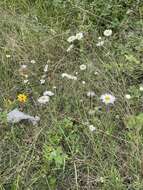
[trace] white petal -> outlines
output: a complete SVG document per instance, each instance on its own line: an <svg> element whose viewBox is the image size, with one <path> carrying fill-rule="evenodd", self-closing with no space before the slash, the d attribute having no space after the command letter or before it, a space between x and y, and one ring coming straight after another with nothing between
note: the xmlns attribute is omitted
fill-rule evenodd
<svg viewBox="0 0 143 190"><path fill-rule="evenodd" d="M76 36L71 36L66 40L70 43L76 40Z"/></svg>
<svg viewBox="0 0 143 190"><path fill-rule="evenodd" d="M112 30L110 29L108 29L104 31L104 36L106 36L107 37L112 35Z"/></svg>
<svg viewBox="0 0 143 190"><path fill-rule="evenodd" d="M92 125L90 125L88 126L90 131L92 132L96 130L96 128Z"/></svg>
<svg viewBox="0 0 143 190"><path fill-rule="evenodd" d="M42 94L45 96L54 96L54 93L51 91L46 91Z"/></svg>
<svg viewBox="0 0 143 190"><path fill-rule="evenodd" d="M80 32L76 34L76 38L77 40L81 40L83 38L83 34L84 33Z"/></svg>
<svg viewBox="0 0 143 190"><path fill-rule="evenodd" d="M95 96L95 92L93 91L89 91L88 93L87 91L87 96L90 97L94 97Z"/></svg>
<svg viewBox="0 0 143 190"><path fill-rule="evenodd" d="M49 102L50 99L49 96L40 96L42 97L38 98L38 102L41 104L45 104Z"/></svg>
<svg viewBox="0 0 143 190"><path fill-rule="evenodd" d="M48 70L48 64L46 64L44 68L44 72L47 72Z"/></svg>

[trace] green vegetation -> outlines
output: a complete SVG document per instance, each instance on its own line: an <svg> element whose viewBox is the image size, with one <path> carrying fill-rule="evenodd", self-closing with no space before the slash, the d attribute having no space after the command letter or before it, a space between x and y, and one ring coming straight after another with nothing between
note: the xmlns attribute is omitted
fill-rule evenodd
<svg viewBox="0 0 143 190"><path fill-rule="evenodd" d="M143 73L143 4L141 0L19 0L0 0L0 95L0 190L105 190L143 190L143 185ZM40 122L35 126L27 122L22 122L15 124L7 123L7 113L17 107L22 111L31 115L36 115L40 117ZM47 104L41 105L37 100L47 90L53 91L54 95ZM100 97L107 93L111 94L112 104L107 106ZM29 98L24 104L17 101L17 95L23 93ZM84 35L70 43L66 39L77 34ZM22 65L27 65L27 71L20 70ZM48 71L44 72L45 64L48 64ZM106 29L111 31L110 35L105 34ZM62 73L70 75L71 79L66 76ZM66 51L72 43L70 50ZM40 79L44 80L41 85ZM81 65L86 66L81 69Z"/></svg>

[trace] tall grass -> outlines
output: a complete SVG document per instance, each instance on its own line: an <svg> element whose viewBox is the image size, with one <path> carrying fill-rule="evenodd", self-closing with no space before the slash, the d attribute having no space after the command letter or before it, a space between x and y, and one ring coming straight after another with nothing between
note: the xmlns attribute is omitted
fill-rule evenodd
<svg viewBox="0 0 143 190"><path fill-rule="evenodd" d="M0 0L0 26L0 94L0 107L3 109L0 113L0 148L1 152L0 161L0 188L6 190L36 189L51 190L67 190L94 189L105 190L109 189L118 190L130 189L135 190L139 190L143 189L142 175L142 156L143 152L142 141L142 127L143 123L142 114L142 105L143 95L139 88L143 81L142 50L142 5L141 1L126 0L114 1L98 0L94 1L86 0L79 1L75 0L68 1L58 0L49 1L43 0ZM22 109L27 113L40 116L40 122L38 126L33 126L28 123L21 123L14 125L8 124L5 120L5 114L18 106L16 101L17 93L25 92L28 96L28 101ZM48 106L40 106L37 102L38 97L47 89L54 91L55 96L51 98ZM108 108L101 102L100 96L105 93L111 93L116 97L116 101L114 105ZM83 32L84 36L82 40L74 42L74 48L69 52L66 51L70 44L66 41L68 37L74 35L79 32ZM24 64L28 65L30 74L29 79L30 84L24 84L23 79L19 74L19 67ZM43 69L48 60L49 69L46 78L46 82L43 86L39 82L43 73ZM66 73L77 76L77 81L62 79L61 74ZM107 29L112 29L113 33L111 37L104 37L103 32ZM96 47L100 36L105 44L101 47ZM95 97L90 98L86 95L88 91L95 91ZM85 64L88 68L84 71L80 70L80 64ZM97 129L93 132L89 130L89 125L93 125ZM125 94L131 94L131 100L125 98ZM34 59L37 63L30 63ZM10 55L9 59L6 55Z"/></svg>

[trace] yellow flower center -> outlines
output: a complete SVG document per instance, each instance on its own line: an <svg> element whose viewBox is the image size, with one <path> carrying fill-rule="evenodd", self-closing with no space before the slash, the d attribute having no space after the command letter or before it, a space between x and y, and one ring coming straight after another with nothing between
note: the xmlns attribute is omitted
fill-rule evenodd
<svg viewBox="0 0 143 190"><path fill-rule="evenodd" d="M27 96L24 94L19 94L18 97L18 101L21 103L25 103L27 100Z"/></svg>
<svg viewBox="0 0 143 190"><path fill-rule="evenodd" d="M110 96L106 96L105 99L106 102L109 102L110 100Z"/></svg>

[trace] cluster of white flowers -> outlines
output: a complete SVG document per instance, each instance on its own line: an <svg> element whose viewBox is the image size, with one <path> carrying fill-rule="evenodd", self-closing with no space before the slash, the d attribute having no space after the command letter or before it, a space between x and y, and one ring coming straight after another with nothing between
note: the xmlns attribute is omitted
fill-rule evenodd
<svg viewBox="0 0 143 190"><path fill-rule="evenodd" d="M92 125L90 125L88 126L90 131L92 132L96 130L96 128Z"/></svg>
<svg viewBox="0 0 143 190"><path fill-rule="evenodd" d="M130 100L132 97L130 94L125 94L125 99ZM143 89L143 85L142 84L139 86L139 89L142 93Z"/></svg>
<svg viewBox="0 0 143 190"><path fill-rule="evenodd" d="M72 75L70 75L66 73L62 73L61 77L62 75L62 78L72 79L70 80L77 80L77 77Z"/></svg>
<svg viewBox="0 0 143 190"><path fill-rule="evenodd" d="M97 47L100 47L104 45L104 39L103 41L101 37L98 37L98 42L96 44Z"/></svg>
<svg viewBox="0 0 143 190"><path fill-rule="evenodd" d="M98 42L96 44L97 47L99 47L103 46L105 42L102 38L101 36L99 37L98 38ZM110 29L106 29L103 33L105 37L108 37L112 35L112 30Z"/></svg>
<svg viewBox="0 0 143 190"><path fill-rule="evenodd" d="M50 97L54 96L54 93L51 91L45 91L43 94L43 96L39 97L37 101L41 104L46 104L50 101Z"/></svg>
<svg viewBox="0 0 143 190"><path fill-rule="evenodd" d="M44 72L44 73L41 78L40 80L40 84L43 84L41 85L45 84L46 80L45 79L47 75L48 69L48 64L46 64L43 70Z"/></svg>
<svg viewBox="0 0 143 190"><path fill-rule="evenodd" d="M66 40L70 43L71 43L75 41L76 40L81 40L83 37L83 33L81 32L80 32L75 35L71 36Z"/></svg>
<svg viewBox="0 0 143 190"><path fill-rule="evenodd" d="M104 45L104 41L102 41L104 40L100 41L95 45L98 47L100 47Z"/></svg>

